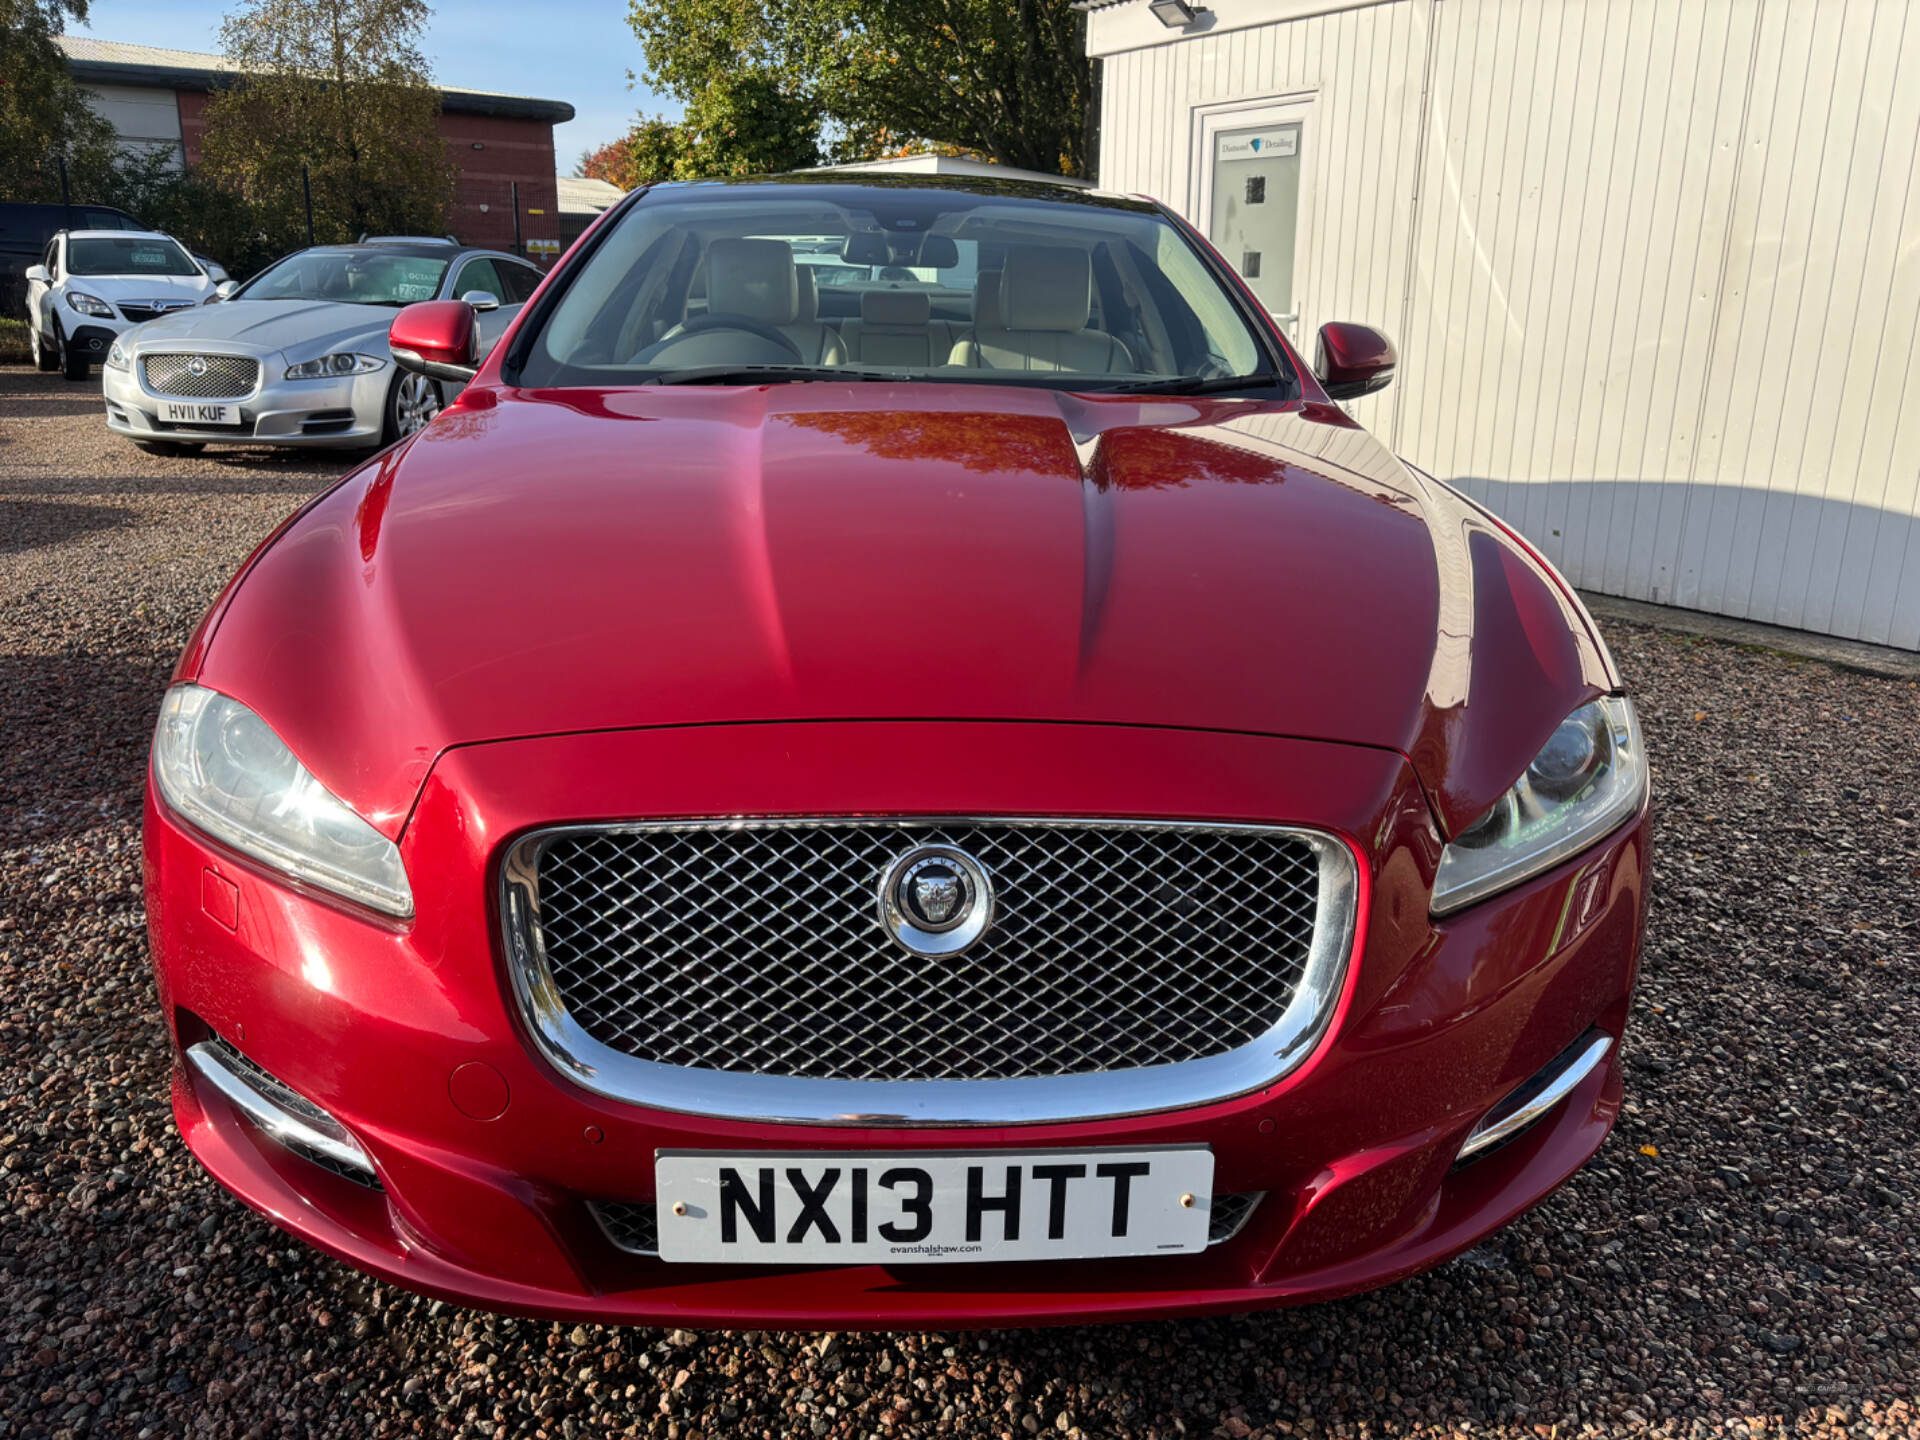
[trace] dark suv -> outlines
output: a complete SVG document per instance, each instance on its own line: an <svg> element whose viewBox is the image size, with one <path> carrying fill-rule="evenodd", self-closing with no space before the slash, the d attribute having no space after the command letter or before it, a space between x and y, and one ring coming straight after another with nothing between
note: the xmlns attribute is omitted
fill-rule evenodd
<svg viewBox="0 0 1920 1440"><path fill-rule="evenodd" d="M25 302L25 270L40 261L53 234L63 229L146 231L149 227L122 211L112 207L84 204L46 204L19 202L0 202L0 315L17 316Z"/></svg>

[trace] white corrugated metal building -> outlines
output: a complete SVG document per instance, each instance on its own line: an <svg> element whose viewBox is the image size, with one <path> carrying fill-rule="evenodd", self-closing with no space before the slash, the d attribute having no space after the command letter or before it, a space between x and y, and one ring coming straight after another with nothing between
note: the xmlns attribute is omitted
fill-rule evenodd
<svg viewBox="0 0 1920 1440"><path fill-rule="evenodd" d="M1920 650L1920 5L1893 0L1216 0L1212 7L1121 0L1091 8L1087 49L1102 62L1098 183L1166 200L1209 234L1311 355L1315 328L1331 318L1372 322L1396 339L1402 368L1392 388L1354 404L1354 414L1407 458L1474 495L1534 539L1581 588Z"/></svg>

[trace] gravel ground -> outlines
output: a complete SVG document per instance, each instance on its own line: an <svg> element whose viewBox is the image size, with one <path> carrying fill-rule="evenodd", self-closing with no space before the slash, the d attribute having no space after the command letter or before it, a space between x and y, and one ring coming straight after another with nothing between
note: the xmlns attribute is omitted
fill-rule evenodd
<svg viewBox="0 0 1920 1440"><path fill-rule="evenodd" d="M1920 1224L1915 1085L1920 1082L1920 689L1763 652L1617 625L1608 638L1638 693L1656 767L1658 874L1646 971L1628 1044L1629 1100L1622 1125L1596 1161L1539 1209L1466 1257L1395 1289L1313 1309L1199 1322L974 1335L729 1335L566 1327L473 1314L389 1288L296 1246L215 1188L176 1140L166 1101L167 1051L151 988L139 899L140 776L157 697L188 628L259 536L342 465L272 456L154 460L105 434L93 388L0 367L0 1159L0 1437L55 1435L837 1435L1296 1436L1838 1433L1920 1435Z"/></svg>

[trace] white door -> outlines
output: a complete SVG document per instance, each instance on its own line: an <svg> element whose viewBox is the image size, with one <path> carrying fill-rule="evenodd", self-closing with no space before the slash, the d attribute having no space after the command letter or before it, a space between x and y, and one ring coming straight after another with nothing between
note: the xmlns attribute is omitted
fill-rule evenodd
<svg viewBox="0 0 1920 1440"><path fill-rule="evenodd" d="M1307 182L1311 97L1292 100L1210 108L1196 116L1195 138L1196 214L1203 217L1209 239L1244 280L1292 340L1298 342L1310 194Z"/></svg>

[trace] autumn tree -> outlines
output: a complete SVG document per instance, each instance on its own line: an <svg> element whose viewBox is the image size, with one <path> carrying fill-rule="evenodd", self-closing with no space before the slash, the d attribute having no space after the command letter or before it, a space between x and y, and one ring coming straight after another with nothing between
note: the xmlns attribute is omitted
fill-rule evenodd
<svg viewBox="0 0 1920 1440"><path fill-rule="evenodd" d="M212 95L205 114L204 169L210 177L241 192L285 245L305 242L303 168L310 177L316 238L323 242L352 239L365 232L444 233L455 174L437 130L440 97L417 44L430 12L425 0L246 0L222 23L222 47L236 69L235 84Z"/></svg>
<svg viewBox="0 0 1920 1440"><path fill-rule="evenodd" d="M582 177L625 186L624 177L627 162L625 137L604 143L596 149L583 151L576 163L576 173Z"/></svg>
<svg viewBox="0 0 1920 1440"><path fill-rule="evenodd" d="M57 40L68 21L85 22L88 0L0 0L0 180L9 199L44 202L61 200L60 166L64 160L73 199L108 204L113 196L119 147L112 126L92 109L82 89L73 80Z"/></svg>
<svg viewBox="0 0 1920 1440"><path fill-rule="evenodd" d="M644 49L644 80L683 101L691 113L712 91L740 90L750 82L783 99L783 120L824 135L834 159L867 158L925 145L977 153L1000 163L1049 173L1084 174L1087 166L1087 125L1093 90L1091 66L1084 53L1084 16L1066 0L684 0L670 7L630 0L630 22Z"/></svg>

